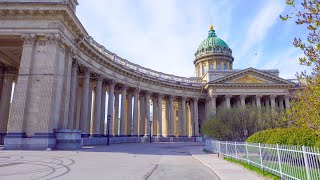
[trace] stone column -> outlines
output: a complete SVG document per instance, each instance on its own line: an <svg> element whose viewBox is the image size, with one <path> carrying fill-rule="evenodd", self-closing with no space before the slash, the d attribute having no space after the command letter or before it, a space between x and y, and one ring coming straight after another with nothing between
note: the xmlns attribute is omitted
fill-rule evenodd
<svg viewBox="0 0 320 180"><path fill-rule="evenodd" d="M170 105L169 112L169 118L170 130L169 137L173 137L175 136L174 131L174 123L175 125L174 120L174 96L169 96L169 107Z"/></svg>
<svg viewBox="0 0 320 180"><path fill-rule="evenodd" d="M181 121L182 127L182 134L180 136L186 137L187 136L186 125L186 97L182 97L181 99L181 103L182 107L181 105L182 114L181 119L182 117Z"/></svg>
<svg viewBox="0 0 320 180"><path fill-rule="evenodd" d="M129 94L128 92L128 103L127 118L127 128L126 126L127 132L127 136L132 136L133 132L132 127L133 129L133 123L132 108L132 101L133 95L131 91Z"/></svg>
<svg viewBox="0 0 320 180"><path fill-rule="evenodd" d="M162 134L166 137L168 137L169 134L170 136L170 104L168 95L165 99L165 108L163 116L163 119L164 117L163 121L165 125L166 126L162 128L165 128L164 134Z"/></svg>
<svg viewBox="0 0 320 180"><path fill-rule="evenodd" d="M163 125L162 120L162 100L163 94L158 94L157 104L158 110L158 115L157 113L158 119L157 134L158 137L162 137L162 123Z"/></svg>
<svg viewBox="0 0 320 180"><path fill-rule="evenodd" d="M101 113L100 128L100 135L103 136L106 134L105 131L105 117L106 117L105 113L106 107L105 108L106 100L106 84L103 80L102 83L102 88L101 103Z"/></svg>
<svg viewBox="0 0 320 180"><path fill-rule="evenodd" d="M281 111L284 110L284 98L282 96L278 98L279 104L279 108Z"/></svg>
<svg viewBox="0 0 320 180"><path fill-rule="evenodd" d="M87 125L87 132L88 130L89 134L94 132L89 132L94 128L90 128L94 126L93 125L92 117L93 119L92 115L93 117L92 108L94 107L92 107L94 103L91 101L93 101L95 100L92 100L93 92L93 82L90 78L89 83L89 92L88 97L89 95L88 110Z"/></svg>
<svg viewBox="0 0 320 180"><path fill-rule="evenodd" d="M75 127L75 115L76 107L77 109L76 103L77 85L77 77L78 65L76 60L73 60L72 64L71 81L70 97L69 110L68 119L68 123L67 128L72 129Z"/></svg>
<svg viewBox="0 0 320 180"><path fill-rule="evenodd" d="M6 74L8 73L4 74L4 75L2 87L0 87L1 91L0 110L0 141L2 138L1 139L2 134L7 134L7 128L9 116L10 107L11 93L13 84L14 76L13 74Z"/></svg>
<svg viewBox="0 0 320 180"><path fill-rule="evenodd" d="M110 120L110 122L108 122L109 129L109 133L110 135L114 135L113 131L114 119L114 93L115 85L115 81L111 80L109 84L109 88L108 105L108 114L107 116L111 115Z"/></svg>
<svg viewBox="0 0 320 180"><path fill-rule="evenodd" d="M270 108L270 98L265 98L265 106L266 108Z"/></svg>
<svg viewBox="0 0 320 180"><path fill-rule="evenodd" d="M96 85L95 97L94 104L94 112L93 129L93 136L96 137L100 137L101 135L100 129L101 117L101 109L102 91L102 79L101 75L99 75L97 76Z"/></svg>
<svg viewBox="0 0 320 180"><path fill-rule="evenodd" d="M154 95L152 99L154 100L152 100L153 106L153 114L152 112L153 119L153 123L152 121L153 126L153 130L152 135L155 136L157 135L158 117L157 108L157 97Z"/></svg>
<svg viewBox="0 0 320 180"><path fill-rule="evenodd" d="M146 109L145 115L146 114L145 118L146 116L145 121L146 121L145 124L145 136L149 136L150 134L150 119L151 121L150 116L150 98L151 94L150 92L146 92L146 105L145 103Z"/></svg>
<svg viewBox="0 0 320 180"><path fill-rule="evenodd" d="M246 95L240 95L241 105L242 108L245 108L246 105L245 104Z"/></svg>
<svg viewBox="0 0 320 180"><path fill-rule="evenodd" d="M192 101L190 99L189 104L189 122L188 120L189 126L188 124L189 128L188 126L189 130L188 131L188 136L191 137L192 137L194 132L193 131L193 127L194 123L193 125L194 119L194 105Z"/></svg>
<svg viewBox="0 0 320 180"><path fill-rule="evenodd" d="M289 109L290 107L290 102L289 98L290 96L289 95L285 95L285 109Z"/></svg>
<svg viewBox="0 0 320 180"><path fill-rule="evenodd" d="M12 104L12 108L9 122L8 131L8 136L22 137L25 136L25 129L23 128L24 122L24 118L26 117L26 113L28 105L27 99L28 99L30 93L29 86L31 82L31 76L18 75L17 84L16 82L15 89ZM21 36L23 42L21 59L19 69L19 74L30 74L33 64L33 59L35 46L36 36L35 34L27 34Z"/></svg>
<svg viewBox="0 0 320 180"><path fill-rule="evenodd" d="M263 96L259 95L256 95L256 104L257 108L261 108L261 97Z"/></svg>
<svg viewBox="0 0 320 180"><path fill-rule="evenodd" d="M84 69L83 84L82 90L81 107L80 118L81 122L80 125L82 137L88 137L90 132L86 130L88 130L87 123L88 119L88 115L89 97L89 85L90 73L88 68L86 68Z"/></svg>
<svg viewBox="0 0 320 180"><path fill-rule="evenodd" d="M115 94L114 110L113 130L113 134L114 136L118 136L119 134L119 91L117 90L116 89Z"/></svg>
<svg viewBox="0 0 320 180"><path fill-rule="evenodd" d="M270 95L271 107L273 109L275 109L275 101L276 95Z"/></svg>
<svg viewBox="0 0 320 180"><path fill-rule="evenodd" d="M231 108L231 99L232 95L227 95L225 96L226 104L226 108L229 109Z"/></svg>
<svg viewBox="0 0 320 180"><path fill-rule="evenodd" d="M216 103L217 95L211 95L210 98L210 109L209 107L210 111L209 109L210 115L212 115L210 114L216 115L217 111Z"/></svg>
<svg viewBox="0 0 320 180"><path fill-rule="evenodd" d="M134 100L133 115L133 136L137 136L139 135L138 132L138 126L139 110L138 112L139 106L138 107L139 97L139 91L137 88L134 92Z"/></svg>
<svg viewBox="0 0 320 180"><path fill-rule="evenodd" d="M125 86L123 86L121 90L121 107L120 122L120 136L126 136L125 127L126 111L126 95L127 87Z"/></svg>
<svg viewBox="0 0 320 180"><path fill-rule="evenodd" d="M211 113L212 112L210 112L212 107L211 106L211 98L209 95L205 100L205 119L208 119L210 117Z"/></svg>
<svg viewBox="0 0 320 180"><path fill-rule="evenodd" d="M140 114L139 129L140 127L139 131L139 135L142 136L144 136L145 130L145 117L146 113L144 112L146 112L145 97L143 94L141 94L140 99Z"/></svg>
<svg viewBox="0 0 320 180"><path fill-rule="evenodd" d="M199 126L198 111L198 98L194 98L193 101L193 108L194 108L193 110L194 114L193 112L193 117L195 129L194 135L197 136L199 136Z"/></svg>

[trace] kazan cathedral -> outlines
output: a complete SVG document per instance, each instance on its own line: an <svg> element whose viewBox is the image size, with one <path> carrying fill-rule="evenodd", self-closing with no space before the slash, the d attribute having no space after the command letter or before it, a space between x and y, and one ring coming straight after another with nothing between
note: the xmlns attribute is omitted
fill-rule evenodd
<svg viewBox="0 0 320 180"><path fill-rule="evenodd" d="M194 141L194 137L202 137L201 128L209 115L214 114L221 108L227 108L251 106L284 109L289 108L290 93L295 87L293 82L280 78L278 70L260 70L253 68L238 70L233 69L234 59L230 47L221 39L217 35L212 25L207 36L196 51L194 63L196 71L196 77L181 77L171 74L164 73L143 67L112 52L92 38L76 16L77 0L0 0L0 144L3 144L5 149L76 149L88 145L96 145L109 143L121 143L146 142L149 138L158 142Z"/></svg>

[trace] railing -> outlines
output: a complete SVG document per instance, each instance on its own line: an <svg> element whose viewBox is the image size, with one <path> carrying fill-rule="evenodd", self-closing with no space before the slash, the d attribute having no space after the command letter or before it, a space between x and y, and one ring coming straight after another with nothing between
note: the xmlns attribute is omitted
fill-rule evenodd
<svg viewBox="0 0 320 180"><path fill-rule="evenodd" d="M188 86L200 86L204 84L200 82L195 80L195 79L177 76L156 71L140 66L120 57L106 49L105 47L101 45L97 42L91 37L87 37L86 39L89 43L91 45L98 51L115 62L125 68L132 70L136 72L155 79L173 83L175 83Z"/></svg>
<svg viewBox="0 0 320 180"><path fill-rule="evenodd" d="M227 157L233 158L238 160L243 161L253 166L260 168L264 171L267 171L278 176L282 179L292 179L299 180L297 179L316 180L320 180L320 157L319 148L312 147L298 146L277 145L255 144L257 143L236 142L220 141L210 140L206 140L205 149L210 152L215 153L221 154Z"/></svg>

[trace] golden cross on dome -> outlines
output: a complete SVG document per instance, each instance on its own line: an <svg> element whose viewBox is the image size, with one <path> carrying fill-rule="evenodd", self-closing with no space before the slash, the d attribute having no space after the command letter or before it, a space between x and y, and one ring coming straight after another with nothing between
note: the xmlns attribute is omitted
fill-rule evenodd
<svg viewBox="0 0 320 180"><path fill-rule="evenodd" d="M214 28L212 24L212 17L210 18L210 22L211 26L210 24L210 30L213 30Z"/></svg>

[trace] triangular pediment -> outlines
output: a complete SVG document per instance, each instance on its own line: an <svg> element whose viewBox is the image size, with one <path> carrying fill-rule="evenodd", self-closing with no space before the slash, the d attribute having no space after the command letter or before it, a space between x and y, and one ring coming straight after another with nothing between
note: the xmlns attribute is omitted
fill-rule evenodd
<svg viewBox="0 0 320 180"><path fill-rule="evenodd" d="M263 72L253 68L249 68L239 72L220 78L213 81L209 82L209 84L292 84L291 82L276 76L270 74L265 72Z"/></svg>

